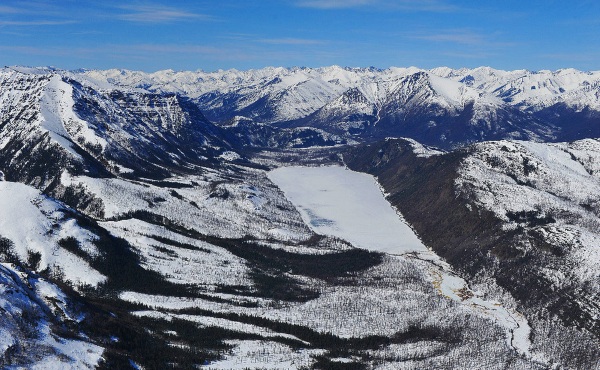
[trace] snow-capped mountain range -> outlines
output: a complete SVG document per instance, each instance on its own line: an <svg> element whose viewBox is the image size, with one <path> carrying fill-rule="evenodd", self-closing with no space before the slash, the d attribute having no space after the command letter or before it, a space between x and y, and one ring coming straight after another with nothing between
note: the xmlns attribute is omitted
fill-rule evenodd
<svg viewBox="0 0 600 370"><path fill-rule="evenodd" d="M600 72L584 72L571 69L532 72L527 70L503 71L485 67L466 69L437 68L429 70L415 68L363 69L332 66L323 68L269 68L248 71L186 72L163 71L148 73L120 70L94 71L81 71L74 74L80 78L89 78L103 85L108 84L154 92L173 92L191 97L209 119L218 123L241 115L257 122L290 126L316 126L336 134L343 134L348 138L408 136L427 143L448 148L479 140L509 138L543 140L572 140L598 134L597 122L600 109Z"/></svg>
<svg viewBox="0 0 600 370"><path fill-rule="evenodd" d="M465 369L600 369L599 217L600 128L598 124L600 73L569 70L535 72L436 68L351 69L333 66L322 68L266 68L261 70L204 72L65 71L48 68L6 67L0 71L0 347L0 367L87 369L237 368L392 369L440 368Z"/></svg>
<svg viewBox="0 0 600 370"><path fill-rule="evenodd" d="M54 73L99 92L121 91L127 94L147 94L180 96L194 104L209 121L221 126L242 118L251 123L233 133L239 139L256 138L250 145L273 146L272 132L259 133L266 127L292 128L310 131L288 135L292 137L319 137L322 143L341 143L379 139L391 136L411 137L421 142L449 149L473 142L508 138L541 141L561 141L600 136L600 72L585 72L569 69L554 71L503 71L485 67L466 69L439 68L424 70L413 67L384 69L344 68L334 66L322 68L270 68L246 71L188 72L162 71L151 73L123 70L91 70L71 71L13 68L27 73L43 74Z"/></svg>
<svg viewBox="0 0 600 370"><path fill-rule="evenodd" d="M429 77L434 90L448 103L462 103L482 97L486 97L497 103L501 101L527 109L538 110L563 102L578 109L586 107L598 110L600 106L598 99L598 87L600 80L600 72L585 72L572 69L533 71L524 70L506 71L483 67L472 69L454 69L443 67L425 70L414 67L381 69L367 68L345 68L333 66L321 68L269 68L245 71L230 70L213 72L177 72L170 70L148 73L124 70L94 70L74 72L75 74L123 87L133 87L155 92L174 92L194 98L200 98L209 94L221 95L230 97L245 96L234 108L241 110L266 97L270 100L277 98L282 102L288 102L280 107L276 116L277 122L297 119L314 112L352 88L357 88L363 93L370 103L377 104L386 99L390 92L398 89L400 81L411 74L424 73Z"/></svg>

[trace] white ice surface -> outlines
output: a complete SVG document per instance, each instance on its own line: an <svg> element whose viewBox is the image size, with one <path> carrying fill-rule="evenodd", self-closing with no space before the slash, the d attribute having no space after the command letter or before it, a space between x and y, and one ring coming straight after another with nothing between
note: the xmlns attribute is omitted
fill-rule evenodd
<svg viewBox="0 0 600 370"><path fill-rule="evenodd" d="M280 187L287 197L298 209L306 223L317 233L339 237L348 241L357 247L388 253L396 254L427 250L409 226L405 224L383 196L375 179L370 175L353 171L337 166L326 166L324 167L285 167L276 169L268 173L270 180Z"/></svg>

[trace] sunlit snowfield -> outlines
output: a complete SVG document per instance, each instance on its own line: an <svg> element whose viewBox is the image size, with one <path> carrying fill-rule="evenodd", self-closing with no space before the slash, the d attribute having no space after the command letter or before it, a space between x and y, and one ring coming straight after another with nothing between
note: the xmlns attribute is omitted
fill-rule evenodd
<svg viewBox="0 0 600 370"><path fill-rule="evenodd" d="M384 197L375 179L370 175L349 170L339 166L307 167L292 166L275 169L269 173L269 178L282 189L286 196L298 209L306 223L317 233L343 238L357 247L372 250L395 254L427 250L409 226L405 224Z"/></svg>

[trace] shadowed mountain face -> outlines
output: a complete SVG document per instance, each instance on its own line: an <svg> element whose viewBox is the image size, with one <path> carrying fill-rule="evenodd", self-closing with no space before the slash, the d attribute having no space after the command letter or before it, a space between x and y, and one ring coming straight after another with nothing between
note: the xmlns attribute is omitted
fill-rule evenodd
<svg viewBox="0 0 600 370"><path fill-rule="evenodd" d="M594 134L597 115L593 87L598 76L575 71L529 73L489 70L347 69L331 67L319 69L268 69L244 72L164 72L94 71L72 72L43 69L4 68L0 73L0 339L0 366L9 367L132 369L264 367L293 368L479 368L494 369L599 368L599 254L600 144L596 139L550 144L511 140L483 141L492 138L548 140ZM380 197L378 186L426 247L407 253L390 254L357 248L350 237L364 232L358 227L337 228L335 236L317 234L319 221L334 229L344 221L361 223L371 210L364 194ZM376 176L322 166L314 192L299 194L301 206L286 191L294 191L302 171L285 171L276 183L269 170L287 165L308 166L337 165ZM369 250L369 240L386 239L392 252L397 235L375 224L360 239ZM337 204L360 203L365 214L336 209L327 202L313 203L331 193ZM362 175L361 186L351 179ZM416 138L386 139L390 135Z"/></svg>

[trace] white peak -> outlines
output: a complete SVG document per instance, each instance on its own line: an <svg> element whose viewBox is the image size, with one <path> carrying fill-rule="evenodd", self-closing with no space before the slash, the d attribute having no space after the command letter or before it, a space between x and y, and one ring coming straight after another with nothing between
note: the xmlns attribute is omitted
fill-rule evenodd
<svg viewBox="0 0 600 370"><path fill-rule="evenodd" d="M455 75L456 75L456 70L453 69L448 67L438 67L430 70L428 72L441 77L451 77Z"/></svg>
<svg viewBox="0 0 600 370"><path fill-rule="evenodd" d="M477 100L482 94L475 89L469 87L464 84L448 78L445 78L433 75L429 75L429 81L431 86L435 92L445 98L449 102L455 104L462 105L468 102Z"/></svg>
<svg viewBox="0 0 600 370"><path fill-rule="evenodd" d="M472 72L476 72L483 73L490 75L494 75L496 71L496 70L490 67L486 66L483 66L479 67L472 69Z"/></svg>

